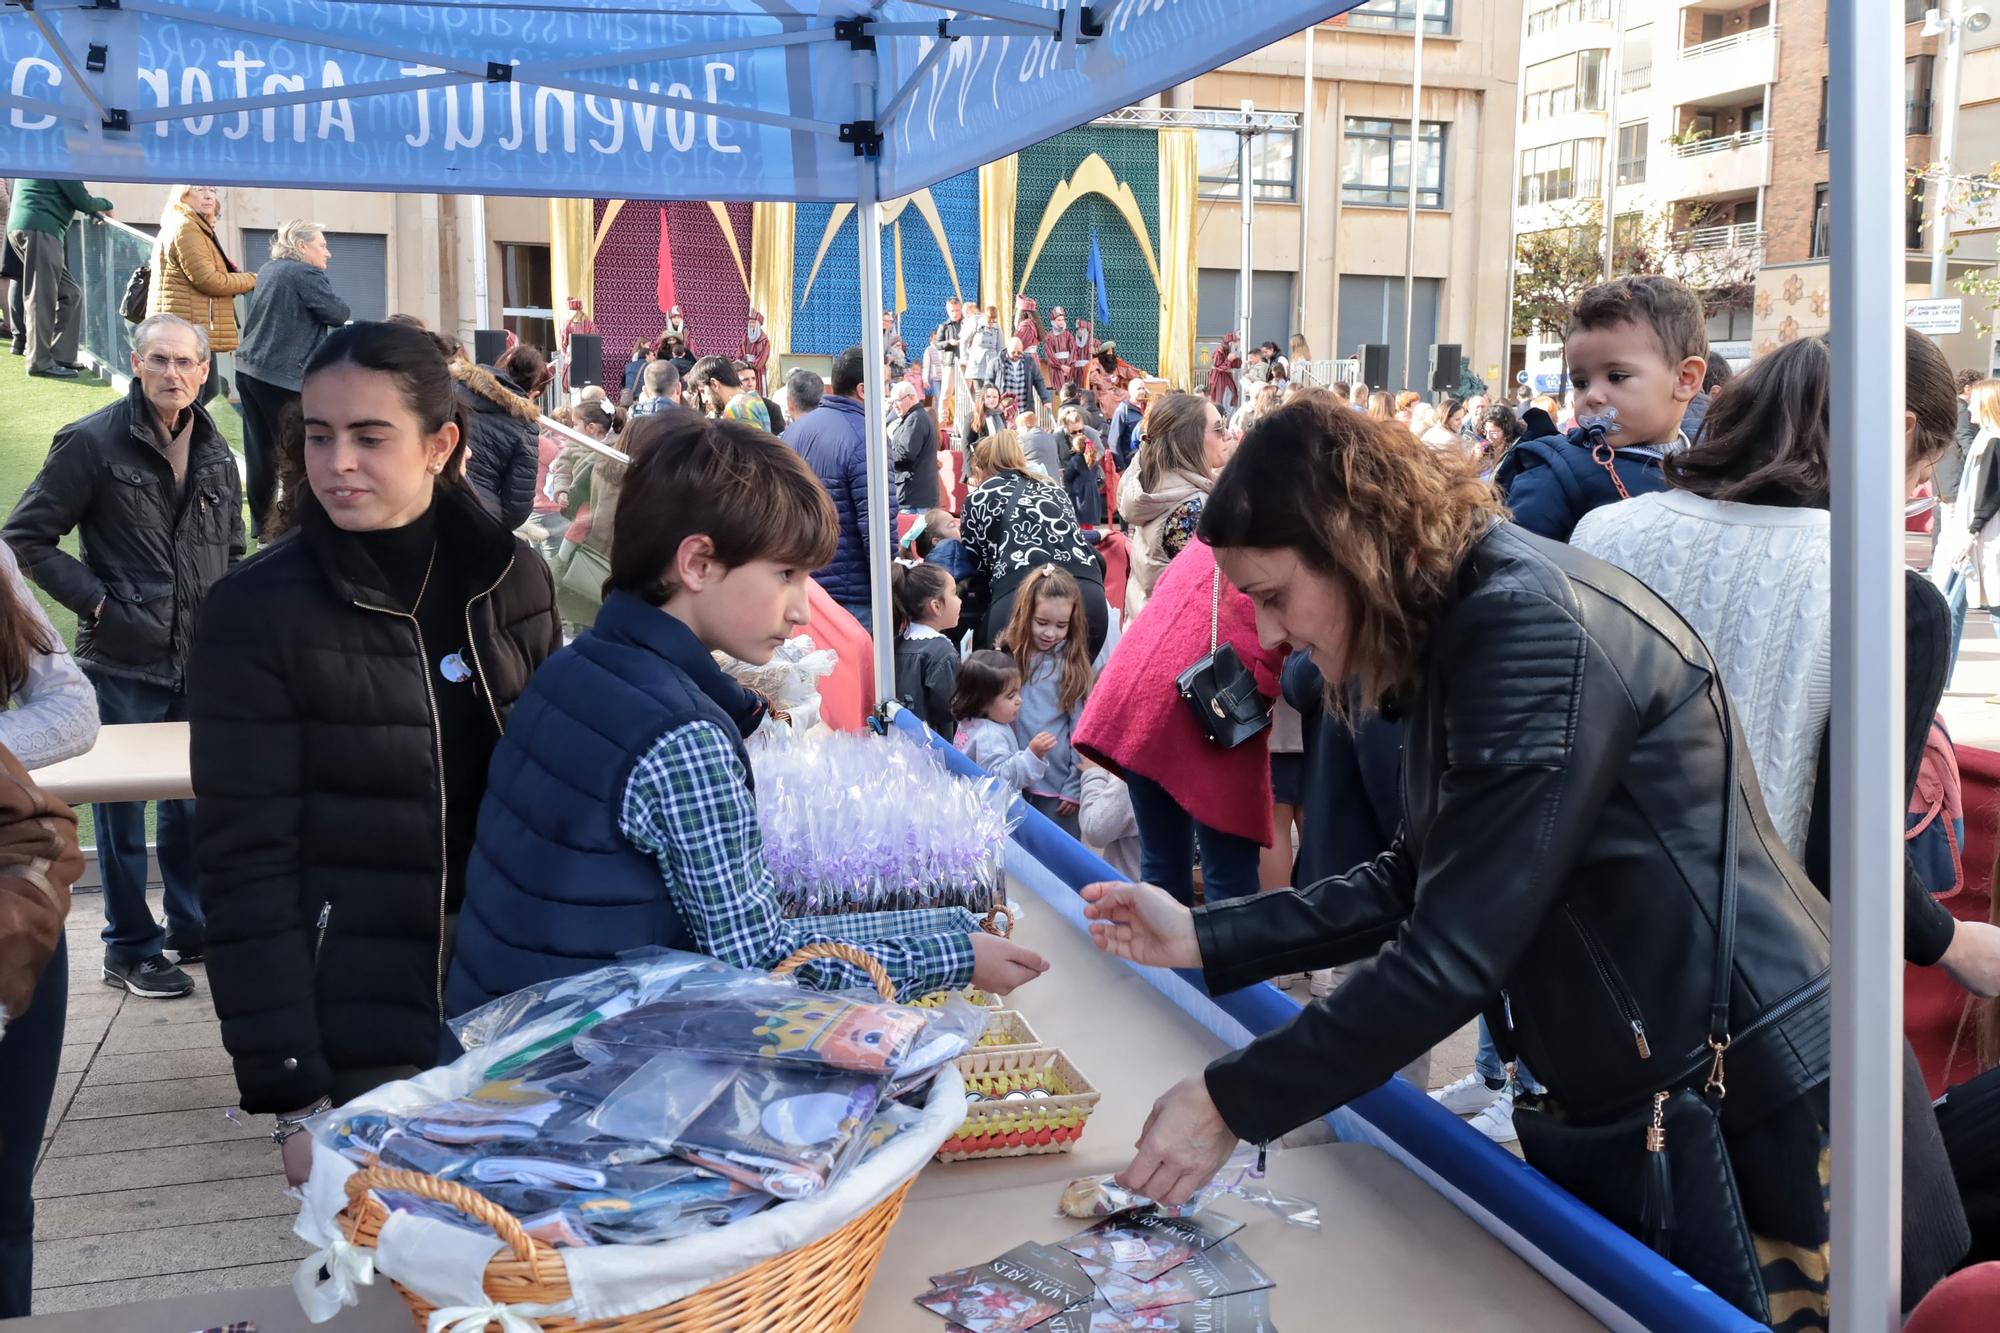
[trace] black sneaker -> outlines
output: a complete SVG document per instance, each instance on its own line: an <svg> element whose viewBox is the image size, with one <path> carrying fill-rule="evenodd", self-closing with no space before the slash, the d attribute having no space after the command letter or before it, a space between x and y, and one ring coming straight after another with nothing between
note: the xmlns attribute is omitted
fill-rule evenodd
<svg viewBox="0 0 2000 1333"><path fill-rule="evenodd" d="M120 963L108 957L103 961L101 974L104 984L122 988L141 998L179 998L193 993L194 983L189 976L167 960L163 954L156 954L135 964Z"/></svg>
<svg viewBox="0 0 2000 1333"><path fill-rule="evenodd" d="M166 938L165 947L167 951L175 955L175 961L181 965L203 962L205 952L205 942L203 936L178 937L170 933Z"/></svg>
<svg viewBox="0 0 2000 1333"><path fill-rule="evenodd" d="M54 364L42 369L29 369L28 374L32 377L40 377L56 379L75 379L79 377L79 372L60 364Z"/></svg>

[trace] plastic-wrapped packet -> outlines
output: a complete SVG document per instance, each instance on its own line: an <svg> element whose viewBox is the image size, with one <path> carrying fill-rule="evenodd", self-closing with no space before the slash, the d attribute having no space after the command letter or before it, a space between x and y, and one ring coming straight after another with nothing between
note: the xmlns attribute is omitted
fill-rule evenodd
<svg viewBox="0 0 2000 1333"><path fill-rule="evenodd" d="M1196 1191L1187 1203L1179 1206L1155 1205L1152 1199L1122 1187L1111 1175L1079 1177L1065 1184L1057 1210L1063 1216L1080 1219L1099 1218L1137 1208L1155 1207L1164 1216L1191 1216L1222 1197L1236 1197L1273 1213L1289 1224L1316 1230L1320 1227L1319 1208L1315 1202L1271 1190L1266 1182L1266 1164L1259 1161L1277 1149L1261 1150L1253 1145L1243 1145L1228 1161L1209 1184Z"/></svg>
<svg viewBox="0 0 2000 1333"><path fill-rule="evenodd" d="M792 918L874 911L958 906L983 916L1002 897L1001 856L1009 827L1009 795L992 779L971 781L944 774L926 746L898 732L883 737L830 735L808 744L771 746L752 752L764 853L783 912Z"/></svg>
<svg viewBox="0 0 2000 1333"><path fill-rule="evenodd" d="M921 1010L929 1020L925 1033L897 1072L898 1076L889 1093L890 1098L898 1099L926 1086L946 1064L976 1047L987 1028L991 1011L971 1004L961 993L951 992L940 1005Z"/></svg>
<svg viewBox="0 0 2000 1333"><path fill-rule="evenodd" d="M912 1008L809 991L789 982L765 979L734 985L691 988L599 1022L574 1038L574 1049L591 1062L638 1063L651 1054L667 1051L697 1052L732 1059L851 1070L872 1074L896 1073L929 1030L925 1014Z"/></svg>
<svg viewBox="0 0 2000 1333"><path fill-rule="evenodd" d="M491 1063L487 1073L497 1075L560 1045L595 1023L665 994L694 977L737 972L712 958L683 951L650 949L635 951L612 965L530 986L497 998L447 1023L466 1051L485 1051Z"/></svg>
<svg viewBox="0 0 2000 1333"><path fill-rule="evenodd" d="M887 1080L844 1070L772 1063L748 1065L681 1052L666 1052L648 1061L592 1114L589 1122L598 1133L615 1138L650 1142L713 1171L780 1198L797 1199L818 1195L851 1161L886 1092Z"/></svg>

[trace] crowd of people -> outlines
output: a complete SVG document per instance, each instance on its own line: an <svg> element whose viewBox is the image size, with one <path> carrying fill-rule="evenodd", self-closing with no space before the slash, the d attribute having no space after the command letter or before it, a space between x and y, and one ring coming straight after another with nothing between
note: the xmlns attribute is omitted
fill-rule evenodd
<svg viewBox="0 0 2000 1333"><path fill-rule="evenodd" d="M815 940L861 942L910 993L971 984L1004 996L1048 964L957 910L784 919L763 860L745 747L769 710L725 665L761 664L809 623L816 594L871 627L870 534L893 523L894 697L1123 877L1083 891L1097 945L1135 963L1200 969L1215 993L1265 979L1306 987L1301 1015L1161 1097L1123 1182L1170 1203L1208 1181L1240 1139L1265 1144L1366 1091L1476 1020L1476 1071L1432 1094L1774 1328L1824 1327L1827 1265L1831 620L1829 364L1823 341L1797 339L1733 377L1709 348L1699 299L1668 278L1623 278L1586 291L1569 318L1567 398L1439 397L1294 378L1306 347L1218 348L1199 393L1142 374L1063 311L953 303L915 356L887 317L883 366L855 348L777 381L755 313L734 353L695 355L684 321L635 346L618 388L575 387L546 421L538 404L568 367L521 343L486 365L412 318L354 324L328 284L324 230L289 221L254 276L220 255L212 190L174 192L124 396L61 431L0 533L0 746L0 847L33 849L35 876L0 862L0 1311L26 1312L34 1146L61 1055L65 896L78 868L73 816L35 790L27 771L89 748L99 723L189 720L195 799L158 808L164 924L148 908L144 807L98 805L105 982L148 1000L189 995L202 960L244 1110L271 1113L288 1176L308 1174L302 1118L455 1053L444 1020L509 991L656 943L763 968ZM1966 606L1984 601L2000 506L2000 381L1957 382L1934 344L1906 335L1908 496L1939 514L1934 568L1909 574L1905 690L1908 789L1950 759L1930 733ZM1963 1137L1991 1089L1965 1084L1933 1107L1935 1052L1914 1032L1905 1077L1904 1307L1968 1258L1995 1258L1991 1191ZM2000 1062L2000 925L1953 917L1935 860L1913 848L1901 885L1906 957L1977 996L1980 1064ZM31 344L60 369L62 290L27 219L104 201L27 193L16 192ZM1725 1204L1668 1225L1644 1160L1656 1133L1680 1170L1726 1174ZM236 347L249 495L208 407L214 354ZM873 497L864 417L872 391L891 423ZM73 655L38 610L27 579L78 615ZM825 988L861 980L852 964L823 959L801 975ZM260 292L238 344L233 295Z"/></svg>

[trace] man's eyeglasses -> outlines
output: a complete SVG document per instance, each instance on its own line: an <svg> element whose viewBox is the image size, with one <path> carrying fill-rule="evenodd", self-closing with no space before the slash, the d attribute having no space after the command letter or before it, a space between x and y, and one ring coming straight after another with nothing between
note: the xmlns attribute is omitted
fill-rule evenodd
<svg viewBox="0 0 2000 1333"><path fill-rule="evenodd" d="M145 356L140 363L148 370L158 374L164 374L170 370L184 376L191 376L202 363L196 359L185 357L171 357L156 353Z"/></svg>

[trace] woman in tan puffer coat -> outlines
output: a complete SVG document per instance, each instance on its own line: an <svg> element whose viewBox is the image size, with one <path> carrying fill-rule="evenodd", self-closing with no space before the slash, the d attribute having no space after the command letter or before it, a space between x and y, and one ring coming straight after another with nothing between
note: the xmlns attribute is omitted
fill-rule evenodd
<svg viewBox="0 0 2000 1333"><path fill-rule="evenodd" d="M1131 527L1131 562L1123 617L1128 624L1139 614L1161 574L1191 540L1211 485L1235 445L1213 404L1204 394L1168 393L1154 402L1142 425L1142 438L1133 466L1124 472L1118 493L1118 511Z"/></svg>
<svg viewBox="0 0 2000 1333"><path fill-rule="evenodd" d="M252 291L257 280L254 273L240 271L223 250L216 232L220 215L220 198L213 186L180 184L170 189L156 244L146 313L172 313L206 331L211 353L234 352L240 341L234 298ZM216 383L212 371L208 385ZM204 400L212 390L205 386Z"/></svg>

